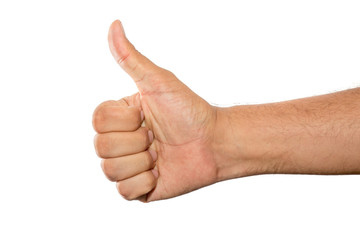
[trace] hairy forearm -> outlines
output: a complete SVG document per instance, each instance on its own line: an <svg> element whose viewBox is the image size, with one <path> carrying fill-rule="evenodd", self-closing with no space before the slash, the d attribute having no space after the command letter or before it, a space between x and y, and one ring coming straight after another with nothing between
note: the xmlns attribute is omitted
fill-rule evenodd
<svg viewBox="0 0 360 240"><path fill-rule="evenodd" d="M216 158L219 166L218 173L220 180L249 175L269 173L335 174L343 174L360 173L360 88L335 93L313 97L277 103L241 106L236 106L228 108L218 108L218 125L221 130L217 131L217 141L214 145Z"/></svg>

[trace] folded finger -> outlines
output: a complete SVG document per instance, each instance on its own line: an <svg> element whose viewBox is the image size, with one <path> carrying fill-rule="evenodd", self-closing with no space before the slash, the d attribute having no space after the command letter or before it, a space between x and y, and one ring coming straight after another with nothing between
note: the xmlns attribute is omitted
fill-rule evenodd
<svg viewBox="0 0 360 240"><path fill-rule="evenodd" d="M120 131L133 131L139 128L144 117L139 106L126 106L118 104L114 105L107 104L103 104L96 108L93 115L93 124L94 128L98 133L102 133Z"/></svg>
<svg viewBox="0 0 360 240"><path fill-rule="evenodd" d="M155 150L150 149L146 151L131 155L115 158L102 159L101 164L103 171L107 178L111 181L118 181L126 179L151 169L155 166L155 162L157 157Z"/></svg>
<svg viewBox="0 0 360 240"><path fill-rule="evenodd" d="M116 185L119 193L126 199L129 200L133 200L149 192L156 186L157 180L152 171L147 171L139 174L133 177L120 181L118 181Z"/></svg>
<svg viewBox="0 0 360 240"><path fill-rule="evenodd" d="M142 127L137 130L133 132L112 132L95 135L95 146L96 152L100 158L113 158L138 153L146 150L153 141L153 133L145 127Z"/></svg>

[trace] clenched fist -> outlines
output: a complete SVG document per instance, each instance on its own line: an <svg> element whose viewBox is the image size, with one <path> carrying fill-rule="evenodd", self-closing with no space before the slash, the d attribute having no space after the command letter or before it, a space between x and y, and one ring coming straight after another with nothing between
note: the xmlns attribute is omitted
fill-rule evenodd
<svg viewBox="0 0 360 240"><path fill-rule="evenodd" d="M129 74L136 84L139 92L131 96L123 98L118 101L108 101L99 105L94 112L93 119L93 126L97 133L95 140L95 146L98 156L102 158L101 166L108 179L115 182L120 194L127 200L137 199L145 202L173 197L199 188L214 183L218 180L217 167L213 146L217 130L217 108L210 105L187 87L172 73L157 66L136 50L126 37L121 22L117 20L110 26L108 39L111 52L118 64Z"/></svg>

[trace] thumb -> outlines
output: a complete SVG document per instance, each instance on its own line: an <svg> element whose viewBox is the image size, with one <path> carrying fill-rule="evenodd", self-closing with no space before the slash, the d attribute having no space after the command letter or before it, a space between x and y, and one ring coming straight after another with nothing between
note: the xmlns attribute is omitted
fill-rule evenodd
<svg viewBox="0 0 360 240"><path fill-rule="evenodd" d="M151 86L149 76L161 69L153 63L147 58L137 51L134 47L126 37L123 27L120 21L116 19L111 25L109 30L108 39L110 50L113 56L120 66L130 75L137 85L140 91L145 90L150 90Z"/></svg>

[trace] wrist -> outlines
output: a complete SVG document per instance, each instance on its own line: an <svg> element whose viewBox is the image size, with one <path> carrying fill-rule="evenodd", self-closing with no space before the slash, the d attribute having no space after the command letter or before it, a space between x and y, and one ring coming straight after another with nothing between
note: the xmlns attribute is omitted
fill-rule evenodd
<svg viewBox="0 0 360 240"><path fill-rule="evenodd" d="M268 127L272 125L268 115L264 114L266 106L260 105L245 105L223 108L217 108L217 116L214 145L214 158L217 164L218 181L253 175L278 172L278 170L284 151L273 143L274 132Z"/></svg>

